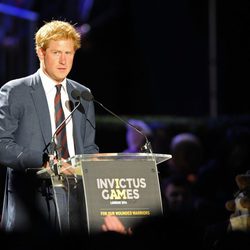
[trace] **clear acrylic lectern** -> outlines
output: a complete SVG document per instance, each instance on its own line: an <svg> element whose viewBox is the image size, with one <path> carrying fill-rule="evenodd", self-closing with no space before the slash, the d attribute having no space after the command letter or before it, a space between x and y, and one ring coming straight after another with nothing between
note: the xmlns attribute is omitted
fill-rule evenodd
<svg viewBox="0 0 250 250"><path fill-rule="evenodd" d="M106 215L117 215L126 227L132 227L142 219L146 217L158 215L162 213L162 204L157 165L173 157L168 154L138 153L99 153L97 154L87 154L77 155L68 159L69 168L67 169L67 173L61 172L58 176L50 172L54 193L60 230L63 232L69 232L77 230L86 231L90 233L100 232L103 219Z"/></svg>

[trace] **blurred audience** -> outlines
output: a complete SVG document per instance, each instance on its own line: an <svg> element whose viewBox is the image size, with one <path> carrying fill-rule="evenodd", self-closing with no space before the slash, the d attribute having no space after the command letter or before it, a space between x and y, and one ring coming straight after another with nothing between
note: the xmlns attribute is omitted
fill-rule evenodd
<svg viewBox="0 0 250 250"><path fill-rule="evenodd" d="M165 178L161 180L161 188L163 197L163 201L164 213L168 215L173 213L173 214L177 213L182 214L193 213L194 209L195 209L194 196L193 196L190 183L186 180L184 176L180 175L172 175L169 177Z"/></svg>
<svg viewBox="0 0 250 250"><path fill-rule="evenodd" d="M226 202L225 207L230 213L228 217L223 221L212 224L207 227L204 235L203 246L205 250L220 249L236 249L244 247L250 246L250 182L250 171L245 172L247 173L236 175L235 182L238 186L238 190L233 199Z"/></svg>
<svg viewBox="0 0 250 250"><path fill-rule="evenodd" d="M229 126L224 132L221 141L217 141L218 145L215 145L216 149L216 153L214 157L200 167L198 173L198 180L196 183L196 191L200 196L204 197L209 200L215 204L219 215L220 212L222 220L228 217L228 213L225 209L225 203L229 200L233 198L233 194L239 189L235 181L235 175L246 173L250 168L250 128L246 126Z"/></svg>
<svg viewBox="0 0 250 250"><path fill-rule="evenodd" d="M126 138L127 148L122 152L127 153L135 153L144 151L144 149L143 148L146 142L146 140L145 136L147 137L149 141L152 135L152 131L150 127L144 121L135 119L130 119L129 118L128 123L132 125L132 126L127 125ZM136 131L136 129L140 131L141 132Z"/></svg>
<svg viewBox="0 0 250 250"><path fill-rule="evenodd" d="M168 128L165 123L164 123L160 121L156 121L149 123L149 125L152 131L151 141L153 153L159 153L163 154L167 152L168 154L169 150L169 146L172 135L169 133L168 132Z"/></svg>
<svg viewBox="0 0 250 250"><path fill-rule="evenodd" d="M173 174L177 174L182 175L191 183L195 183L197 179L197 172L202 163L203 159L203 146L198 136L192 133L186 132L182 133L177 133L172 139L170 143L170 153L173 157L165 163L168 163L161 170L161 176L169 176Z"/></svg>
<svg viewBox="0 0 250 250"><path fill-rule="evenodd" d="M216 221L215 216L216 210L211 204L201 197L198 196L193 192L192 185L183 175L175 174L160 180L162 196L163 210L165 216L170 217L189 218L189 221L198 229L202 235L207 226L212 222Z"/></svg>

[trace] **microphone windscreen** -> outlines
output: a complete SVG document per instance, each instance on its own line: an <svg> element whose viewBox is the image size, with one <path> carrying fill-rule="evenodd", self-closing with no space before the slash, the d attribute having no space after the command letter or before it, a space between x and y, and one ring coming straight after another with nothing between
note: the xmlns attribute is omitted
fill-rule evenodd
<svg viewBox="0 0 250 250"><path fill-rule="evenodd" d="M73 110L74 106L73 102L71 100L67 100L65 103L66 108L71 112Z"/></svg>
<svg viewBox="0 0 250 250"><path fill-rule="evenodd" d="M94 98L92 94L90 94L92 93L88 91L84 91L81 93L81 97L85 100L88 101L92 101Z"/></svg>
<svg viewBox="0 0 250 250"><path fill-rule="evenodd" d="M71 92L71 95L74 99L79 100L81 96L81 95L80 91L79 91L75 89Z"/></svg>

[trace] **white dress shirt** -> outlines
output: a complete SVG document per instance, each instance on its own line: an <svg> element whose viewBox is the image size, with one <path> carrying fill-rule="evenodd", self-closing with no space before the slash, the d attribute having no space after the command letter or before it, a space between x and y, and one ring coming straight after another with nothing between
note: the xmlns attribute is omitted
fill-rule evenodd
<svg viewBox="0 0 250 250"><path fill-rule="evenodd" d="M54 100L56 93L56 87L55 89L56 82L54 81L43 72L42 69L39 69L39 73L41 78L42 84L45 91L46 96L48 104L50 115L50 119L52 131L52 135L54 135L56 129L55 122L55 115ZM71 117L67 120L66 130L67 136L67 141L68 149L70 157L74 156L75 154L74 142L73 137L73 123ZM66 118L68 117L71 111L70 110L68 105L65 104L69 102L68 92L67 94L66 85L66 79L65 79L59 84L62 84L61 93L61 99L64 113Z"/></svg>

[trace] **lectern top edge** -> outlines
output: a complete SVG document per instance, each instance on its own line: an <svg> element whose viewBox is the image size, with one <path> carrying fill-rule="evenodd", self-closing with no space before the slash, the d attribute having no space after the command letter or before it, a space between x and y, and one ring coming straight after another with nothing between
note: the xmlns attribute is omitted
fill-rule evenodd
<svg viewBox="0 0 250 250"><path fill-rule="evenodd" d="M95 154L84 154L76 155L72 157L69 158L68 161L77 160L89 161L108 160L112 161L113 160L117 161L118 160L152 160L152 159L157 163L155 164L159 164L163 162L172 158L172 155L168 154L146 153L97 153Z"/></svg>

